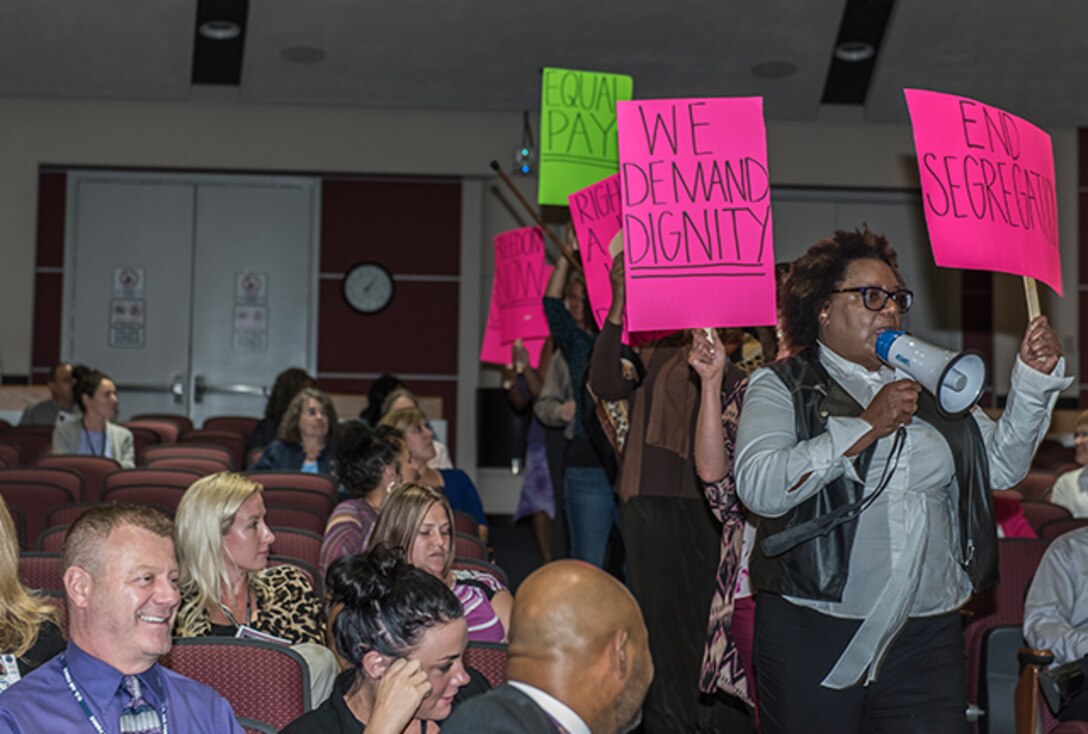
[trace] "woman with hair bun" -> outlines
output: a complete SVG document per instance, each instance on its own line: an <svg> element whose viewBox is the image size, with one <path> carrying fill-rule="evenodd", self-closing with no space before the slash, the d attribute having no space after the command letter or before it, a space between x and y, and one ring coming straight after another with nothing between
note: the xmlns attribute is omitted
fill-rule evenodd
<svg viewBox="0 0 1088 734"><path fill-rule="evenodd" d="M404 562L396 551L380 547L365 554L338 559L329 569L326 583L333 606L343 606L332 626L339 654L353 666L338 676L331 696L324 704L288 725L283 734L431 734L440 730L438 725L467 694L483 692L487 684L467 673L462 660L468 637L463 609L454 594L437 578Z"/></svg>
<svg viewBox="0 0 1088 734"><path fill-rule="evenodd" d="M134 436L127 428L114 424L118 410L118 397L116 385L105 373L80 366L73 370L76 381L73 391L74 400L82 413L81 419L60 424L53 432L52 453L56 455L74 454L100 456L113 459L123 468L135 468Z"/></svg>

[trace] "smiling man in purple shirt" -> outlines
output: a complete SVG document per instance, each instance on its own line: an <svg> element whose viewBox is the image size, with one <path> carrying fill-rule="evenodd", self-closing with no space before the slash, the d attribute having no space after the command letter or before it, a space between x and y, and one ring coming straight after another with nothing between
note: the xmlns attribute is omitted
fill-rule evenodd
<svg viewBox="0 0 1088 734"><path fill-rule="evenodd" d="M174 619L180 600L177 585L178 573L170 520L151 508L112 504L87 510L70 528L64 550L64 579L68 608L70 642L66 650L0 695L0 733L93 732L114 734L122 731L122 715L137 722L127 723L124 731L243 734L227 701L210 689L160 666L157 660L171 648Z"/></svg>

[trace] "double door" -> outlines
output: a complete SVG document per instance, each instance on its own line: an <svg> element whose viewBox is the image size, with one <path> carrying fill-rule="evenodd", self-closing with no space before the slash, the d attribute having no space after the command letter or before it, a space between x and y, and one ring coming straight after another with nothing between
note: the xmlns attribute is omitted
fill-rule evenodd
<svg viewBox="0 0 1088 734"><path fill-rule="evenodd" d="M93 172L71 172L68 185L62 356L107 372L119 387L121 420L138 413L161 412L188 414L198 426L208 417L227 414L260 416L275 375L289 366L315 371L319 189L317 180L301 178Z"/></svg>

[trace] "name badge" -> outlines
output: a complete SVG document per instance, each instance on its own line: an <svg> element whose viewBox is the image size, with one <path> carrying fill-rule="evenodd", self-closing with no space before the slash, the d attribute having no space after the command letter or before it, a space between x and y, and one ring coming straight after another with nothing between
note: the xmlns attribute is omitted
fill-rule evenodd
<svg viewBox="0 0 1088 734"><path fill-rule="evenodd" d="M240 625L237 630L235 637L241 639L252 639L257 640L290 646L291 644L289 640L257 630L248 625Z"/></svg>
<svg viewBox="0 0 1088 734"><path fill-rule="evenodd" d="M15 656L10 654L0 655L0 692L2 692L15 683L19 681L21 677Z"/></svg>

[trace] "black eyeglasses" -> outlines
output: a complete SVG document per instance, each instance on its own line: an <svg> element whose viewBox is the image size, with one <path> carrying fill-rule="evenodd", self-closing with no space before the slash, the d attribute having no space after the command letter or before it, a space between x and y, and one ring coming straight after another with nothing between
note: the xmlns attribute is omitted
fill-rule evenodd
<svg viewBox="0 0 1088 734"><path fill-rule="evenodd" d="M894 302L900 313L908 313L913 301L913 292L906 289L898 289L894 291L889 291L879 287L871 286L857 287L833 290L832 293L860 293L862 302L866 309L873 311L882 311L890 298Z"/></svg>

